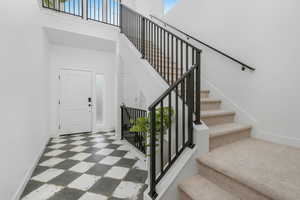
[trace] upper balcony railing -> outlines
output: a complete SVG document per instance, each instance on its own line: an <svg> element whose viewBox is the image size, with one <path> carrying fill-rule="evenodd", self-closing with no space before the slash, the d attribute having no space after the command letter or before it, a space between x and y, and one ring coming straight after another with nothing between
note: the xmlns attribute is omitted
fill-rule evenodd
<svg viewBox="0 0 300 200"><path fill-rule="evenodd" d="M59 12L76 16L87 19L87 20L91 20L108 24L115 26L119 26L120 22L120 6L121 0L42 0L42 7L53 10Z"/></svg>
<svg viewBox="0 0 300 200"><path fill-rule="evenodd" d="M76 16L83 17L83 0L42 0L42 6L49 9L60 12Z"/></svg>

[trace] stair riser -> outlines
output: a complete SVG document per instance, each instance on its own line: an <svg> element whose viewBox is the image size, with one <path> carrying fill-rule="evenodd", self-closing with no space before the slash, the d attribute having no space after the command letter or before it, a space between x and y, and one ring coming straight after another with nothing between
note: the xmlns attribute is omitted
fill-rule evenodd
<svg viewBox="0 0 300 200"><path fill-rule="evenodd" d="M205 111L210 110L217 110L221 108L221 102L211 102L207 103L205 102L201 102L201 110Z"/></svg>
<svg viewBox="0 0 300 200"><path fill-rule="evenodd" d="M233 143L241 140L249 138L251 135L251 129L245 129L247 130L236 131L229 134L218 136L211 138L210 139L210 151L219 147Z"/></svg>
<svg viewBox="0 0 300 200"><path fill-rule="evenodd" d="M209 92L203 91L202 90L200 96L201 94L201 98L208 98L209 96Z"/></svg>
<svg viewBox="0 0 300 200"><path fill-rule="evenodd" d="M230 123L234 121L234 114L230 114L232 115L225 115L210 117L201 117L201 121L202 119L206 125L209 126L222 124L226 123Z"/></svg>
<svg viewBox="0 0 300 200"><path fill-rule="evenodd" d="M198 162L199 170L199 174L205 178L209 180L224 190L232 194L237 197L238 197L242 200L271 200L271 199L251 188L229 177L224 175L209 167Z"/></svg>

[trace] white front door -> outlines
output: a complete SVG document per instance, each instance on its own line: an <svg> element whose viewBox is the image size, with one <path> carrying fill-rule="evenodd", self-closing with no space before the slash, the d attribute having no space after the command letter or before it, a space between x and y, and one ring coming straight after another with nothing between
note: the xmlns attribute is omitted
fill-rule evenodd
<svg viewBox="0 0 300 200"><path fill-rule="evenodd" d="M92 104L91 100L92 96L92 76L91 72L86 71L72 70L61 70L60 75L61 90L60 93L60 126L62 134L83 133L92 131Z"/></svg>

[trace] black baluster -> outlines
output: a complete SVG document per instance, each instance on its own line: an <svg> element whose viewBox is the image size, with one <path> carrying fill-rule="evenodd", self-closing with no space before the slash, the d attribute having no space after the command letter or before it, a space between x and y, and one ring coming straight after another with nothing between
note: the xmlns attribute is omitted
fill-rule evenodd
<svg viewBox="0 0 300 200"><path fill-rule="evenodd" d="M163 150L164 146L164 118L163 120L164 115L163 100L161 100L160 105L160 147L161 151L160 158L161 156L160 160L161 168L161 173L163 173L164 165L164 148Z"/></svg>
<svg viewBox="0 0 300 200"><path fill-rule="evenodd" d="M150 113L150 119L151 117L150 124L150 189L149 196L153 198L154 198L158 195L157 194L155 190L156 184L156 122L155 107L153 107L149 109Z"/></svg>

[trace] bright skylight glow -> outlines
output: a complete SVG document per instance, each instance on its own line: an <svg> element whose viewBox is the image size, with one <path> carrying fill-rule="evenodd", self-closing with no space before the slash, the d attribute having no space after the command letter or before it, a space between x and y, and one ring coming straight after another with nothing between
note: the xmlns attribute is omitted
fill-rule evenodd
<svg viewBox="0 0 300 200"><path fill-rule="evenodd" d="M180 0L164 0L164 13L167 13L171 8L172 10L172 7Z"/></svg>

